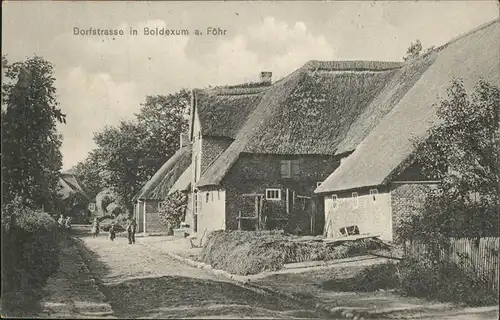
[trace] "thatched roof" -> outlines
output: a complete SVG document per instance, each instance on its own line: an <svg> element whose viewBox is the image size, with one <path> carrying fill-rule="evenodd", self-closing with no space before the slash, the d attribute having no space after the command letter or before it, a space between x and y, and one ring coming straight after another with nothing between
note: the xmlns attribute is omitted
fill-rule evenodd
<svg viewBox="0 0 500 320"><path fill-rule="evenodd" d="M191 161L192 147L190 144L178 150L153 176L134 197L132 201L143 200L163 200L168 194L170 189L178 179L190 165Z"/></svg>
<svg viewBox="0 0 500 320"><path fill-rule="evenodd" d="M413 64L420 65L414 68L419 69L429 63L430 65L419 78L396 104L378 123L371 131L368 124L360 126L362 132L370 131L351 155L345 159L337 170L332 173L316 191L318 193L354 189L367 186L374 186L386 184L397 171L402 169L401 164L405 163L414 151L412 139L425 139L427 130L439 121L436 115L436 105L439 101L447 96L446 90L454 78L462 78L466 87L470 90L481 78L496 85L500 85L500 52L500 25L498 19L454 40L435 50ZM343 145L343 150L351 148L363 133L349 132ZM366 115L360 122L370 122L370 115ZM407 67L412 69L415 65Z"/></svg>
<svg viewBox="0 0 500 320"><path fill-rule="evenodd" d="M171 188L168 194L171 194L177 191L185 191L189 190L189 189L191 182L193 172L192 169L193 165L191 164L182 174L177 180Z"/></svg>
<svg viewBox="0 0 500 320"><path fill-rule="evenodd" d="M81 194L86 198L90 200L88 195L86 189L81 182L77 179L75 175L68 173L63 173L60 178L58 184L61 187L58 191L60 198L64 200L75 194Z"/></svg>
<svg viewBox="0 0 500 320"><path fill-rule="evenodd" d="M399 71L403 63L367 61L333 61L329 62L311 61L282 80L276 83L265 92L259 104L250 115L236 136L234 141L206 171L198 183L198 186L214 185L219 183L238 158L241 152L280 154L319 154L330 155L335 154L338 145L352 124L356 119Z"/></svg>
<svg viewBox="0 0 500 320"><path fill-rule="evenodd" d="M263 95L268 86L258 86L254 87L223 87L211 89L199 90L193 90L195 108L199 118L203 135L214 136L220 136L234 138L235 136L247 119L248 115L251 114L260 101Z"/></svg>

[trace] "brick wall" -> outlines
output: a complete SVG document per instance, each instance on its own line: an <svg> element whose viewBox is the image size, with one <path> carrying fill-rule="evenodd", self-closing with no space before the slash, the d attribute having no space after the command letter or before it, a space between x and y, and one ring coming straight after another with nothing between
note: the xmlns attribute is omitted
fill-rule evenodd
<svg viewBox="0 0 500 320"><path fill-rule="evenodd" d="M281 201L267 201L268 210L272 214L278 216L286 216L286 189L289 189L289 199L292 199L293 194L312 197L315 202L315 212L318 217L313 220L315 230L320 230L315 233L322 233L323 213L323 206L314 193L318 182L325 180L332 171L338 166L339 162L328 156L306 156L290 157L275 155L241 155L222 183L226 191L226 229L237 229L238 225L237 218L240 210L244 214L248 215L254 212L253 198L246 199L241 195L254 193L265 194L266 188L276 188L281 189ZM297 198L294 211L292 207L293 203L289 203L290 214L296 216L290 217L290 225L286 226L292 229L299 229L303 232L309 232L311 223L310 216L299 216L306 214L301 211ZM290 178L281 178L281 161L285 159L299 159L299 176ZM310 212L310 203L305 211ZM319 222L319 226L315 223Z"/></svg>
<svg viewBox="0 0 500 320"><path fill-rule="evenodd" d="M205 136L202 140L202 148L201 169L202 174L210 165L231 143L232 139L221 137L211 137Z"/></svg>

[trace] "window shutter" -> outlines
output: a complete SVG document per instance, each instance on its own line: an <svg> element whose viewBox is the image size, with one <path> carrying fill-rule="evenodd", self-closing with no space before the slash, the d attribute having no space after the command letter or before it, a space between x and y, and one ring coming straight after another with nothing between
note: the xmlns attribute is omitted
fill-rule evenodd
<svg viewBox="0 0 500 320"><path fill-rule="evenodd" d="M299 160L292 160L291 163L291 176L298 177L300 174L300 164Z"/></svg>
<svg viewBox="0 0 500 320"><path fill-rule="evenodd" d="M291 176L291 161L289 160L281 160L281 177L284 178L290 178Z"/></svg>

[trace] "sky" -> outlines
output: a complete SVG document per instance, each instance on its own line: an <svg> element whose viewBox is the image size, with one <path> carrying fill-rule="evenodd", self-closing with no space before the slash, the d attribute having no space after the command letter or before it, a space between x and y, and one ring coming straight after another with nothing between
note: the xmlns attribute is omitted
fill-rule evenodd
<svg viewBox="0 0 500 320"><path fill-rule="evenodd" d="M311 60L368 60L401 61L410 43L419 38L424 48L440 45L491 20L498 19L499 7L496 1L410 1L394 2L347 1L319 2L310 1L278 2L123 2L7 1L2 3L2 54L6 54L10 62L19 61L36 54L51 62L54 66L57 94L62 111L67 114L67 124L58 126L63 138L63 169L68 169L85 158L88 152L95 147L93 133L122 120L132 120L147 95L174 93L183 88L201 88L211 85L234 84L257 80L261 71L272 71L274 81L287 75ZM124 36L74 35L75 28L86 30L93 28L124 30ZM183 29L190 31L190 35L144 35L144 27L172 30ZM226 30L225 35L208 35L207 27ZM138 35L129 35L130 28L137 30ZM193 35L197 28L203 35Z"/></svg>

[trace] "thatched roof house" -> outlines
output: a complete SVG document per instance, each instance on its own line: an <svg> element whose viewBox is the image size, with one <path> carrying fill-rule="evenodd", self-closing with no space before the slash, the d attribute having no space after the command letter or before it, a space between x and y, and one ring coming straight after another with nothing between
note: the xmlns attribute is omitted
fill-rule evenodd
<svg viewBox="0 0 500 320"><path fill-rule="evenodd" d="M188 144L177 151L152 177L133 198L134 202L138 200L164 200L169 193L171 188L190 166L191 162L191 145ZM182 185L180 191L187 189L188 185L179 183L178 186Z"/></svg>
<svg viewBox="0 0 500 320"><path fill-rule="evenodd" d="M204 173L197 185L199 187L218 185L226 174L242 153L333 155L345 134L355 120L394 77L402 77L407 74L401 70L402 63L392 62L360 61L310 61L296 71L266 90L261 92L254 102L258 102L229 146Z"/></svg>
<svg viewBox="0 0 500 320"><path fill-rule="evenodd" d="M58 194L63 201L69 198L74 195L79 194L86 198L86 199L90 200L86 190L82 183L77 179L75 175L68 173L63 173L59 179L58 185L59 187Z"/></svg>
<svg viewBox="0 0 500 320"><path fill-rule="evenodd" d="M381 235L383 239L393 240L393 230L409 215L418 214L424 204L429 191L438 181L434 181L424 175L418 164L412 163L412 155L415 151L414 142L426 140L428 129L440 122L435 112L440 101L447 96L447 90L454 79L461 78L468 91L482 79L500 87L500 22L496 20L457 38L442 46L431 51L411 62L404 67L412 77L401 77L402 82L388 85L352 125L340 143L337 152L349 154L341 162L339 167L314 191L324 196L325 216L325 231L328 237L341 237L345 226L357 226L360 232Z"/></svg>
<svg viewBox="0 0 500 320"><path fill-rule="evenodd" d="M496 20L455 39L420 58L406 67L412 73L421 74L416 80L400 84L400 87L408 86L403 96L399 98L399 91L385 90L353 125L340 145L338 153L356 149L328 178L315 192L321 193L360 188L366 186L374 186L386 184L394 176L406 168L402 166L414 151L412 138L424 139L429 128L437 123L436 106L440 98L446 97L446 90L454 78L462 78L467 88L472 88L481 78L494 84L500 85L500 22ZM382 113L387 113L380 121L373 121Z"/></svg>

